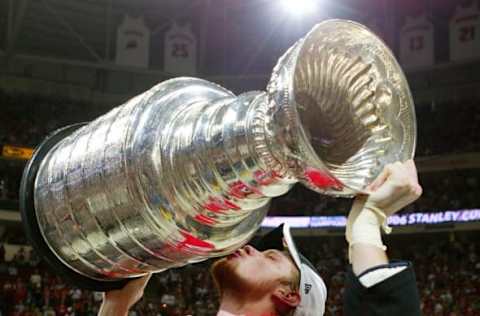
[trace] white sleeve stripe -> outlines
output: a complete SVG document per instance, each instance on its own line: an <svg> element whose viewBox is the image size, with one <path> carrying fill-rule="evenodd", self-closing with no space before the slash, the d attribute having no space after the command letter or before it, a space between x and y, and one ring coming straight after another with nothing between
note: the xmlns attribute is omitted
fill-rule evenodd
<svg viewBox="0 0 480 316"><path fill-rule="evenodd" d="M395 275L401 272L407 268L407 266L401 266L399 267L387 267L374 270L367 273L361 276L359 279L360 282L364 287L369 288Z"/></svg>

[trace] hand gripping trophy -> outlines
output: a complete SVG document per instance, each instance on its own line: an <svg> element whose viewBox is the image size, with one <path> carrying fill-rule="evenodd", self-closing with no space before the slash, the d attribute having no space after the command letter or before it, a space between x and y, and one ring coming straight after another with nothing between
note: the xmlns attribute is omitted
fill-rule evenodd
<svg viewBox="0 0 480 316"><path fill-rule="evenodd" d="M350 21L330 20L317 25L282 56L275 67L266 91L251 91L237 96L216 84L196 78L177 78L163 82L89 123L64 127L46 138L36 150L24 173L21 188L21 213L30 242L56 271L84 288L104 291L121 287L131 278L228 254L247 243L259 227L267 212L270 199L285 193L298 181L317 192L340 197L348 197L360 192L373 180L387 163L411 158L414 152L416 131L414 105L405 77L391 52L382 41L363 26Z"/></svg>

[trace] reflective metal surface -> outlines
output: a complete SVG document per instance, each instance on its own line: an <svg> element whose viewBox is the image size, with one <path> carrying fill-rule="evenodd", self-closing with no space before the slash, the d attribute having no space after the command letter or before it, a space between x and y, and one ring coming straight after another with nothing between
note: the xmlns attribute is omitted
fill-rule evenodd
<svg viewBox="0 0 480 316"><path fill-rule="evenodd" d="M351 196L359 192L376 177L386 163L413 158L416 140L416 122L413 100L405 76L388 47L365 27L355 22L338 20L330 20L317 25L301 40L294 45L279 61L275 68L267 90L272 133L277 135L279 149L271 168L289 170L290 174L315 191L336 196Z"/></svg>
<svg viewBox="0 0 480 316"><path fill-rule="evenodd" d="M95 120L58 143L42 161L35 184L35 208L43 236L55 254L67 265L83 275L100 280L113 280L141 275L149 271L158 271L230 253L247 242L257 230L267 211L270 199L285 193L298 181L317 191L339 196L348 196L360 191L376 176L384 164L398 159L405 160L413 155L416 131L413 104L406 81L392 54L380 40L364 27L350 21L328 21L318 25L280 58L266 92L248 92L237 96L215 84L196 78L180 78L163 82Z"/></svg>

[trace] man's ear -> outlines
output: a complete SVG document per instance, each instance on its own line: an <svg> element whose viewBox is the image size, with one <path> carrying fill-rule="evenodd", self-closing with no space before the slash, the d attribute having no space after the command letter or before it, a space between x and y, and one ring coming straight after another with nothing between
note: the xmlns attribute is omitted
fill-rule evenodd
<svg viewBox="0 0 480 316"><path fill-rule="evenodd" d="M277 310L286 312L295 308L300 304L301 300L300 295L298 291L294 291L285 288L279 287L275 291L272 295L272 299L277 308Z"/></svg>

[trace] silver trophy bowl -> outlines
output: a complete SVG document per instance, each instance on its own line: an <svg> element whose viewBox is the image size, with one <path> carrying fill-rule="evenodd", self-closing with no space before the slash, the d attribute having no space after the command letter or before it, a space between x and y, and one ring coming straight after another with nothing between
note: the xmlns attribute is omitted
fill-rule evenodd
<svg viewBox="0 0 480 316"><path fill-rule="evenodd" d="M414 106L407 82L393 55L383 42L365 27L351 21L331 20L319 24L295 44L279 59L266 90L243 93L237 96L216 84L197 78L178 78L163 82L89 123L67 127L54 133L39 146L24 172L21 188L21 212L29 239L51 266L78 286L98 290L107 290L121 287L131 278L229 254L249 241L267 214L270 199L286 193L297 181L320 193L341 197L350 197L363 191L387 163L413 158L416 131Z"/></svg>

